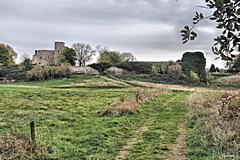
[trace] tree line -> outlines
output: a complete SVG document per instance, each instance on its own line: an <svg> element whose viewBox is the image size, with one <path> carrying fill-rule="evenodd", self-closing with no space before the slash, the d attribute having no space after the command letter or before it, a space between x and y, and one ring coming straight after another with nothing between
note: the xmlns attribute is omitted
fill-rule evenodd
<svg viewBox="0 0 240 160"><path fill-rule="evenodd" d="M125 62L136 61L136 58L132 53L128 52L122 52L110 50L108 47L97 46L95 50L90 44L84 43L73 43L72 47L66 47L64 51L59 55L59 64L69 64L73 66L81 66L79 67L85 66L90 62L93 60L94 56L96 56L96 53L99 53L99 57L97 58L97 62L100 63L108 63L114 65ZM3 44L0 44L0 64L4 66L9 66L15 64L15 59L16 59L18 55L17 53L11 46ZM28 54L23 54L21 58L21 64L26 67L27 71L28 70L32 69L32 63L31 59Z"/></svg>
<svg viewBox="0 0 240 160"><path fill-rule="evenodd" d="M136 61L136 58L132 53L128 52L124 52L122 53L118 51L113 51L111 50L107 47L97 46L96 49L93 49L90 44L82 43L74 43L71 48L67 47L60 57L60 63L68 63L74 66L76 66L76 65L81 67L84 66L92 60L95 55L96 57L96 53L99 53L99 56L97 60L98 63L109 63L113 65L114 65L125 62Z"/></svg>

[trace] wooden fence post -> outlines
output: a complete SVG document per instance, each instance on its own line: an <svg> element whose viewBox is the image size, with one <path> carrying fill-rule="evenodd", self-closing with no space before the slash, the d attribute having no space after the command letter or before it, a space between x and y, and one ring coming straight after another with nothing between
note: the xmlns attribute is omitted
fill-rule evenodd
<svg viewBox="0 0 240 160"><path fill-rule="evenodd" d="M34 121L33 121L31 122L30 123L30 132L31 140L34 144L35 142L36 136L35 125Z"/></svg>

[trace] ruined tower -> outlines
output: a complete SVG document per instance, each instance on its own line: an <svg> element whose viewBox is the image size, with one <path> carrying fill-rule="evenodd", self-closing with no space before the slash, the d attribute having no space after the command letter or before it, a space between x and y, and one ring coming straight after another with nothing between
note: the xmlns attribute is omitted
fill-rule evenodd
<svg viewBox="0 0 240 160"><path fill-rule="evenodd" d="M65 43L63 42L55 42L54 57L54 64L57 65L59 61L59 58L60 54L64 52L65 47Z"/></svg>
<svg viewBox="0 0 240 160"><path fill-rule="evenodd" d="M59 63L59 57L61 53L65 50L65 43L63 42L55 42L54 46L54 50L36 50L32 60L33 64L42 65L58 65Z"/></svg>

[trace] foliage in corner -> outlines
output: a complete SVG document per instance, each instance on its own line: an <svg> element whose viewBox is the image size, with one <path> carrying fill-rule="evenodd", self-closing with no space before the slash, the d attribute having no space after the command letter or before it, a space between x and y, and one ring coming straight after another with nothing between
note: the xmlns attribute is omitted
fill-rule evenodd
<svg viewBox="0 0 240 160"><path fill-rule="evenodd" d="M206 6L200 6L208 9L213 10L213 14L209 16L205 16L201 13L196 12L196 14L194 18L193 19L193 23L191 27L187 25L184 28L181 32L182 38L183 43L187 43L189 41L193 40L197 37L197 33L194 32L194 29L197 24L201 21L205 19L207 19L218 22L216 28L222 30L222 33L214 39L215 43L213 47L212 48L213 53L217 55L223 60L228 62L234 60L236 56L235 52L240 52L240 1L238 0L205 0L206 4Z"/></svg>

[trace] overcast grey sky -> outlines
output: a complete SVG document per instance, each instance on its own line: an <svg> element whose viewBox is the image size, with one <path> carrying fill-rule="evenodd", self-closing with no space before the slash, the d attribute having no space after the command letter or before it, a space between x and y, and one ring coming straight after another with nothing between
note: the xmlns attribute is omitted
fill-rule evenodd
<svg viewBox="0 0 240 160"><path fill-rule="evenodd" d="M54 41L64 41L69 47L75 42L81 42L90 43L92 46L101 45L107 46L114 50L134 52L138 60L151 61L174 60L180 59L185 51L192 50L199 50L209 54L207 55L208 66L213 62L218 63L217 66L221 66L222 62L215 62L214 57L211 53L211 47L214 37L217 33L213 22L208 21L201 23L197 29L199 36L197 40L186 45L182 45L181 40L180 31L185 24L190 24L196 10L199 10L207 14L209 11L205 9L197 8L196 5L204 4L204 0L112 0L0 0L0 17L1 21L0 30L0 43L6 43L11 45L20 54L26 53L32 55L35 49L52 49Z"/></svg>

